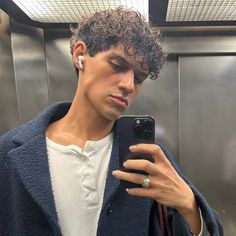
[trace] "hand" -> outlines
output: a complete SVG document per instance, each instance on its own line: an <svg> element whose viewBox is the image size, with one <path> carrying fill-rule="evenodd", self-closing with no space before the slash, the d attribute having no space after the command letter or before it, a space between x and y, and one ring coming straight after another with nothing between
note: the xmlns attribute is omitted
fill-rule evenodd
<svg viewBox="0 0 236 236"><path fill-rule="evenodd" d="M139 144L130 147L130 151L136 153L144 153L151 154L155 163L153 163L147 160L128 160L123 164L125 168L129 169L138 170L143 170L149 174L150 184L150 188L139 188L127 189L127 192L131 195L135 196L148 197L153 199L160 203L169 207L175 208L186 220L192 230L197 231L193 229L200 229L200 218L199 213L195 199L194 195L191 189L183 179L179 175L173 167L159 146L154 144ZM119 170L115 170L112 175L119 179L142 185L144 179L144 175L140 174L124 172ZM194 223L192 225L192 219Z"/></svg>

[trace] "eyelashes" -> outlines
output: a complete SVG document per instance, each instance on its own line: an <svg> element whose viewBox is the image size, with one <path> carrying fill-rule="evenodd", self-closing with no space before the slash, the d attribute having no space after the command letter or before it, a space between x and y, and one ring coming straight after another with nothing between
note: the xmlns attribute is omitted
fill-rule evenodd
<svg viewBox="0 0 236 236"><path fill-rule="evenodd" d="M115 72L124 72L128 70L128 67L117 63L111 62L110 63L110 64L112 68Z"/></svg>
<svg viewBox="0 0 236 236"><path fill-rule="evenodd" d="M113 70L114 71L118 73L120 73L125 72L129 70L129 67L125 65L117 64L119 63L109 62L111 66L111 67ZM134 79L135 83L136 84L143 84L141 83L145 80L144 79L140 79L136 74Z"/></svg>

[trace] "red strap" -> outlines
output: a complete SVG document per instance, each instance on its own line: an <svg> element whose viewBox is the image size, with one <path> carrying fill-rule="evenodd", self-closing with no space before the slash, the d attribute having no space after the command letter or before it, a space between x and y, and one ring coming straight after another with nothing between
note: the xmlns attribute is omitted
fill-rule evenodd
<svg viewBox="0 0 236 236"><path fill-rule="evenodd" d="M164 218L162 210L163 211L162 209L162 205L158 203L157 202L158 210L159 220L161 232L163 236L164 236Z"/></svg>
<svg viewBox="0 0 236 236"><path fill-rule="evenodd" d="M167 228L167 234L168 236L172 236L172 232L169 222L168 218L168 214L167 207L166 206L162 206L163 208L165 220L166 230Z"/></svg>
<svg viewBox="0 0 236 236"><path fill-rule="evenodd" d="M165 231L167 234L167 236L172 236L172 232L169 222L168 218L168 214L167 207L158 203L157 204L158 208L158 212L157 212L159 217L160 227L162 235L165 236Z"/></svg>

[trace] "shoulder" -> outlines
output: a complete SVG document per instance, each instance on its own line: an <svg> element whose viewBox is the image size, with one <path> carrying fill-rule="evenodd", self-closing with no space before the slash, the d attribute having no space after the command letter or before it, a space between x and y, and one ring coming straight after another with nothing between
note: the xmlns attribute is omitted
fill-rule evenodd
<svg viewBox="0 0 236 236"><path fill-rule="evenodd" d="M13 137L17 134L20 129L20 127L16 127L18 128L15 128L7 132L0 136L0 156L1 156L5 153L6 153L10 150L15 147L15 145L13 141L12 140Z"/></svg>
<svg viewBox="0 0 236 236"><path fill-rule="evenodd" d="M19 146L20 144L20 143L16 137L19 136L23 141L27 138L25 134L26 133L32 133L34 129L34 127L37 127L39 122L35 122L37 116L33 118L33 119L22 124L17 127L10 130L0 136L0 162L3 156L7 155L8 152L13 149Z"/></svg>
<svg viewBox="0 0 236 236"><path fill-rule="evenodd" d="M41 135L45 133L45 130L49 123L54 121L57 120L65 115L68 111L70 107L71 103L69 102L57 102L59 103L52 104L36 116L31 120L23 124L18 127L11 130L0 136L0 158L1 160L1 156L6 154L7 153L12 149L17 147L17 146L30 140L38 135Z"/></svg>

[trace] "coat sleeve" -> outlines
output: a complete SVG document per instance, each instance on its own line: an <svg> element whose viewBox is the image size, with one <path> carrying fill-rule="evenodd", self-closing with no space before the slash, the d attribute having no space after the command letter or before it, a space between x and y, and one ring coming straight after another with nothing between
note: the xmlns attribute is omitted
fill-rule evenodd
<svg viewBox="0 0 236 236"><path fill-rule="evenodd" d="M168 221L168 227L164 222L164 235L169 236L192 236L192 234L187 224L184 220L178 213L177 211L171 208L168 208L167 215ZM150 219L149 232L148 236L158 236L163 235L160 224L161 224L160 216L157 209L157 205L155 201L151 210ZM169 230L167 230L167 226L168 228L169 226Z"/></svg>
<svg viewBox="0 0 236 236"><path fill-rule="evenodd" d="M11 140L11 135L12 131L1 136L0 137L0 210L0 235L11 235L11 230L9 226L9 223L11 220L10 208L12 207L10 203L11 196L10 193L10 184L9 180L10 176L9 163L9 159L7 155L8 152L11 148L13 146L10 140Z"/></svg>
<svg viewBox="0 0 236 236"><path fill-rule="evenodd" d="M173 159L168 151L161 143L157 143L161 148L166 156L169 160L178 173L184 180L189 186L192 190L195 196L197 204L201 210L204 222L205 222L208 231L211 236L223 236L224 234L223 230L223 226L217 214L210 206L206 199L197 189L188 179L182 172L179 167ZM179 236L182 235L188 235L186 234L181 233L181 231L186 233L191 231L189 230L187 225L182 218L178 213L177 211L172 209L169 214L170 214L171 218L173 233L173 235ZM183 224L183 225L182 229L178 226L181 220Z"/></svg>

